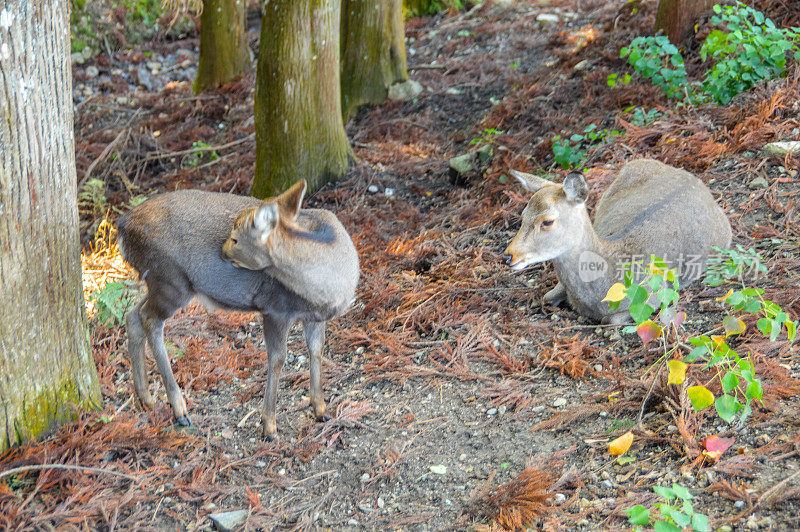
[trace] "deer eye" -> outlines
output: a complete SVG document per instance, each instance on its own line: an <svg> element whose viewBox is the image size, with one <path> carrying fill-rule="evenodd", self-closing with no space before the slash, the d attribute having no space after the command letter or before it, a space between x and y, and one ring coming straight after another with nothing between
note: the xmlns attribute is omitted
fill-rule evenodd
<svg viewBox="0 0 800 532"><path fill-rule="evenodd" d="M236 238L231 237L230 240L230 242L234 245L236 245L238 242Z"/></svg>
<svg viewBox="0 0 800 532"><path fill-rule="evenodd" d="M544 227L550 227L554 224L554 220L550 219L549 219L541 221L541 226Z"/></svg>

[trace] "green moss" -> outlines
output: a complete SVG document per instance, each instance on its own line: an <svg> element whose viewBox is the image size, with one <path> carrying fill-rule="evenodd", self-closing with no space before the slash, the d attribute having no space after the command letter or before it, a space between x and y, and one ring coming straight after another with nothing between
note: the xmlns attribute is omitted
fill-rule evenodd
<svg viewBox="0 0 800 532"><path fill-rule="evenodd" d="M0 441L0 453L10 446L30 438L36 438L46 435L58 425L77 419L77 408L87 408L98 409L102 407L102 399L99 395L94 398L91 391L84 390L74 378L66 378L55 386L47 389L32 398L27 398L22 401L22 416L16 420L14 428L15 434L7 434L16 440L8 442L4 436Z"/></svg>

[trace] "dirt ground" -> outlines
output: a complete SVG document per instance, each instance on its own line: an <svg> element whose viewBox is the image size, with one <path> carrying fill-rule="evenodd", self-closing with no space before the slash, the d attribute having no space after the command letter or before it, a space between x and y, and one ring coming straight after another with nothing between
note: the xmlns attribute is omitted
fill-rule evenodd
<svg viewBox="0 0 800 532"><path fill-rule="evenodd" d="M761 146L774 140L800 140L800 71L760 86L723 107L678 108L649 83L635 77L627 87L608 88L607 74L628 72L618 48L652 29L656 2L556 1L486 2L469 10L407 21L408 72L425 90L415 99L362 109L346 128L359 161L346 176L313 195L306 204L333 210L351 233L361 256L362 278L355 307L329 325L322 382L333 420L317 424L309 417L307 352L299 329L294 330L278 399L278 442L262 442L259 413L267 373L259 318L254 315L207 311L196 301L167 323L166 338L196 431L176 431L153 361L149 369L158 405L145 413L134 402L123 327L93 324L93 341L106 407L0 457L0 470L29 464L58 463L102 468L106 473L51 470L15 475L0 485L0 525L12 529L213 529L209 513L246 509L243 529L419 530L528 528L550 530L628 529L626 508L660 502L651 486L678 483L692 489L694 509L708 515L715 530L791 530L800 528L800 398L800 355L784 338L766 342L751 321L735 345L739 353L751 352L766 394L744 427L728 426L709 409L697 414L654 367L660 350L643 346L638 336L588 322L568 308L542 305L542 295L556 283L551 265L538 265L516 274L502 263L502 251L517 230L527 194L507 177L508 168L567 175L553 165L552 136L567 137L593 123L625 134L590 150L586 173L593 206L626 160L647 155L694 172L708 184L733 223L734 243L757 249L769 269L755 284L796 318L800 311L797 158L763 156ZM254 166L252 75L209 94L191 94L199 39L192 32L95 55L73 69L78 180L102 179L99 193L82 195L86 291L100 279L135 278L109 246L93 241L105 215L112 221L137 198L182 187L247 194ZM719 299L729 288L695 284L681 293L687 335L718 327L724 315ZM492 144L492 156L483 169L466 176L451 173L447 160L476 147L473 139ZM778 0L754 3L782 25L800 25L800 9ZM701 438L715 434L736 438L717 463L703 457ZM608 453L609 440L633 430L632 461L618 461ZM686 44L689 70L698 68L697 48L708 31L706 21ZM636 125L631 107L660 112L654 123ZM635 421L655 374L656 381L640 430ZM701 383L711 374L696 365L690 373ZM257 47L257 27L249 33Z"/></svg>

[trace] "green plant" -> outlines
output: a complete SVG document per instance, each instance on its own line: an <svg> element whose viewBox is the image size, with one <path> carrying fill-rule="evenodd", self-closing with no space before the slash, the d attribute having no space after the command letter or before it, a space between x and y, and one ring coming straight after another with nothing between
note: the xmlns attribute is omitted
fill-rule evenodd
<svg viewBox="0 0 800 532"><path fill-rule="evenodd" d="M490 145L494 144L497 136L506 133L501 130L497 130L493 128L486 128L479 132L477 137L475 137L470 141L470 145L482 144L486 144Z"/></svg>
<svg viewBox="0 0 800 532"><path fill-rule="evenodd" d="M108 283L102 287L100 291L94 293L90 296L95 308L95 317L104 327L111 327L119 325L124 325L126 315L133 307L138 296L138 291L133 282L127 280L122 282L118 281Z"/></svg>
<svg viewBox="0 0 800 532"><path fill-rule="evenodd" d="M645 78L649 79L663 91L668 97L681 99L685 101L692 101L694 97L694 84L690 84L687 78L683 58L676 46L672 44L666 36L657 36L637 37L627 47L623 47L620 52L620 57L625 58L635 71Z"/></svg>
<svg viewBox="0 0 800 532"><path fill-rule="evenodd" d="M84 184L79 192L77 201L79 213L94 218L98 218L104 215L108 209L108 203L105 194L105 183L102 179L91 178Z"/></svg>
<svg viewBox="0 0 800 532"><path fill-rule="evenodd" d="M642 126L650 124L662 116L664 115L656 109L645 110L644 108L638 107L629 107L622 112L626 114L630 113L630 123L637 126Z"/></svg>
<svg viewBox="0 0 800 532"><path fill-rule="evenodd" d="M651 255L649 267L644 271L634 271L634 265L628 265L622 282L613 284L605 298L611 310L617 310L626 298L630 303L628 311L636 325L623 330L637 333L644 343L658 339L663 345L664 353L659 362L669 362L668 384L683 385L688 364L695 362L705 362L704 369L714 369L723 392L718 398L704 385L697 385L687 388L686 392L695 410L700 411L713 404L719 417L729 423L738 417L742 422L752 413L752 401L760 401L763 394L761 382L757 377L750 353L744 358L729 345L728 338L745 333L746 325L739 315L756 314L758 330L774 342L785 329L789 341L794 342L798 325L780 306L763 298L764 290L746 287L744 272L755 269L756 273L766 271L759 256L751 249L746 251L739 246L737 250L718 250L720 258L712 263L705 282L714 286L735 280L742 286L740 290L731 289L718 301L725 301L733 311L722 319L722 335L703 334L681 339L679 334L686 317L685 313L676 311L679 298L677 270L668 268L663 260ZM671 328L679 339L670 345L666 337ZM688 352L683 359L669 359L680 350Z"/></svg>
<svg viewBox="0 0 800 532"><path fill-rule="evenodd" d="M652 525L656 532L679 532L688 527L697 532L706 532L710 530L708 519L706 515L695 512L691 503L692 495L686 487L673 483L672 487L658 486L653 486L653 491L666 501L654 505L659 511L660 517L652 516L650 510L639 504L626 510L628 514L630 523L637 526L637 530L641 530L641 527Z"/></svg>
<svg viewBox="0 0 800 532"><path fill-rule="evenodd" d="M800 53L797 49L797 45L800 40L800 28L778 29L774 23L761 12L740 2L735 5L714 6L715 15L710 21L715 25L724 25L727 31L716 29L709 34L700 51L703 60L710 58L714 60L714 67L706 74L703 87L719 105L725 105L736 95L751 88L760 81L786 75L787 52L794 51L794 59L800 59Z"/></svg>
<svg viewBox="0 0 800 532"><path fill-rule="evenodd" d="M565 169L577 167L583 160L587 151L591 146L599 144L605 141L610 137L615 137L621 134L619 131L606 129L598 130L597 124L590 124L584 130L582 134L573 134L567 139L563 139L559 134L553 138L552 149L554 156L554 162Z"/></svg>
<svg viewBox="0 0 800 532"><path fill-rule="evenodd" d="M212 146L202 141L195 141L192 145L192 152L186 155L181 163L187 167L197 167L201 162L208 161L208 162L216 160L220 158L216 151L210 149Z"/></svg>
<svg viewBox="0 0 800 532"><path fill-rule="evenodd" d="M435 14L439 12L451 9L461 10L465 8L466 0L404 0L403 5L406 18Z"/></svg>

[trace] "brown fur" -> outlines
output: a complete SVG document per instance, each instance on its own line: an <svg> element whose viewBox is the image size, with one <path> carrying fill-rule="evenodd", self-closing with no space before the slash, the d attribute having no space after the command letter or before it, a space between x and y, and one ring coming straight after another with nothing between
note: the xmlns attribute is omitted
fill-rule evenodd
<svg viewBox="0 0 800 532"><path fill-rule="evenodd" d="M674 266L691 258L698 268L679 270L681 287L690 284L701 275L712 246L729 247L731 239L730 224L704 184L690 173L650 159L639 159L627 163L597 205L594 226L590 221L584 203L589 191L581 174L573 173L567 177L563 186L521 172L511 171L534 194L524 212L522 226L506 250L510 265L517 270L545 260L554 260L559 284L544 297L554 305L567 298L578 312L593 319L607 321L620 321L627 318L626 309L612 313L603 299L611 285L617 280L620 264L637 257L647 262L651 254L663 259ZM607 267L600 276L587 269L587 259ZM546 227L544 220L553 221Z"/></svg>
<svg viewBox="0 0 800 532"><path fill-rule="evenodd" d="M282 195L262 202L254 198L199 191L179 191L154 197L134 209L119 221L120 245L125 258L138 272L147 285L147 296L127 317L129 352L135 389L143 405L152 406L144 362L145 340L153 352L175 416L180 424L190 424L182 394L174 378L163 341L164 321L196 296L209 306L244 311L257 311L262 314L269 367L262 422L264 435L270 439L276 435L275 410L278 380L285 359L288 330L297 321L302 321L311 357L311 404L318 419L325 419L326 410L320 379L320 360L326 322L345 312L352 303L359 275L358 256L349 235L333 214L326 210L300 208L305 190L305 181L301 181Z"/></svg>

